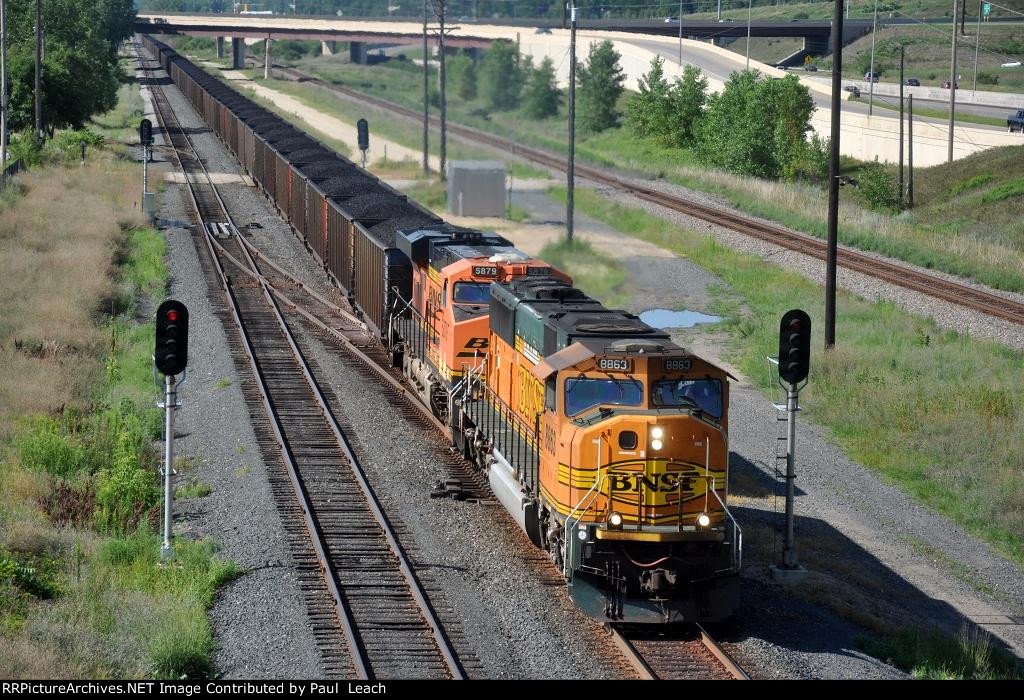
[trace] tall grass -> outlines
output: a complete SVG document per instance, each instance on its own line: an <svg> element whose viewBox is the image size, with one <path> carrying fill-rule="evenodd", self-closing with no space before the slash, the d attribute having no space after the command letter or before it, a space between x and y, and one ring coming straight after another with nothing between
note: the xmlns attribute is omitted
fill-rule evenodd
<svg viewBox="0 0 1024 700"><path fill-rule="evenodd" d="M153 326L135 319L148 316L166 291L165 243L157 232L139 227L145 220L138 211L136 167L106 153L91 154L85 166L51 165L25 175L23 193L6 207L0 222L0 300L6 311L0 322L0 665L6 678L123 677L199 678L210 676L213 641L206 613L216 587L238 574L236 567L218 559L211 542L177 542L175 566L159 566L160 538L152 532L159 499L151 441L159 435L159 413L149 406L154 398L150 366Z"/></svg>
<svg viewBox="0 0 1024 700"><path fill-rule="evenodd" d="M820 350L820 334L815 335L811 380L801 397L807 411L855 461L875 470L925 504L941 512L1020 563L1024 563L1024 474L1020 469L1020 455L1024 454L1024 402L1021 398L1024 356L999 344L942 330L930 319L912 315L887 302L869 302L841 292L838 299L836 348L826 354ZM679 228L638 209L617 205L588 190L577 191L578 209L636 237L680 254L724 279L729 290L720 294L714 310L728 318L722 325L728 332L730 353L750 379L771 390L764 376L764 358L777 350L777 320L788 308L803 307L821 329L824 296L819 285L752 255L735 252L706 235Z"/></svg>
<svg viewBox="0 0 1024 700"><path fill-rule="evenodd" d="M870 654L908 672L916 679L945 680L972 680L1019 679L1020 675L1012 656L994 646L991 637L983 630L964 627L955 639L935 630L923 629L910 629L892 637L861 639L858 644Z"/></svg>

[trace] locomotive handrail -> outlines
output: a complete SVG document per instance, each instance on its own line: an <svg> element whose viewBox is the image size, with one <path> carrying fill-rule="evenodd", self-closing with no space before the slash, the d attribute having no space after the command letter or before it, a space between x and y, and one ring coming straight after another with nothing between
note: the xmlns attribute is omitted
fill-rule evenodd
<svg viewBox="0 0 1024 700"><path fill-rule="evenodd" d="M739 572L742 567L742 543L743 537L741 528L729 509L713 487L713 481L710 490L718 502L731 524L734 532L733 561L734 559L733 570Z"/></svg>
<svg viewBox="0 0 1024 700"><path fill-rule="evenodd" d="M600 486L610 475L609 473L601 475L599 466L598 476L593 485L581 499L567 517L565 522L564 529L565 555L563 558L563 573L567 578L569 574L568 569L570 558L569 554L570 548L570 544L575 545L570 536L570 522L575 514L582 508L584 503ZM577 526L582 518L582 514L576 520ZM589 504L585 510L589 510Z"/></svg>

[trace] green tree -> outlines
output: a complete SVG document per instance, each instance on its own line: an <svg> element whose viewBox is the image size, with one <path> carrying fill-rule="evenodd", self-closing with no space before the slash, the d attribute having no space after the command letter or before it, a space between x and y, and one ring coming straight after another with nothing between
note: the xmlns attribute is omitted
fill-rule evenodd
<svg viewBox="0 0 1024 700"><path fill-rule="evenodd" d="M615 50L611 41L606 40L599 43L591 43L586 65L580 65L577 70L579 85L579 124L582 131L590 133L596 133L619 125L620 114L617 108L617 103L624 89L625 75L619 63L620 55Z"/></svg>
<svg viewBox="0 0 1024 700"><path fill-rule="evenodd" d="M693 144L698 124L703 117L707 94L708 81L696 66L688 65L684 70L684 74L673 83L669 93L667 115L664 128L659 131L661 144L669 146L685 147Z"/></svg>
<svg viewBox="0 0 1024 700"><path fill-rule="evenodd" d="M478 81L479 91L491 109L500 110L510 110L518 106L523 80L523 71L517 45L503 40L494 42L482 57L478 73Z"/></svg>
<svg viewBox="0 0 1024 700"><path fill-rule="evenodd" d="M556 84L554 65L550 57L545 57L537 68L531 71L527 80L523 98L524 113L531 119L542 119L557 115L561 98L561 93Z"/></svg>
<svg viewBox="0 0 1024 700"><path fill-rule="evenodd" d="M80 127L93 115L107 111L115 105L121 72L118 64L117 49L120 42L130 36L135 14L132 0L48 0L42 5L46 48L42 69L43 113L48 128ZM10 127L12 131L30 128L34 122L34 3L30 0L8 0L9 25Z"/></svg>
<svg viewBox="0 0 1024 700"><path fill-rule="evenodd" d="M696 132L696 146L698 157L705 163L738 173L770 178L783 176L792 177L797 174L798 164L813 156L808 150L807 134L810 129L810 117L814 109L808 90L792 75L780 80L762 80L756 70L732 73L721 92L708 98L706 111Z"/></svg>
<svg viewBox="0 0 1024 700"><path fill-rule="evenodd" d="M661 124L668 118L670 86L664 75L664 59L656 56L652 59L650 71L638 80L638 93L630 98L627 104L626 121L635 136L639 138L658 137Z"/></svg>
<svg viewBox="0 0 1024 700"><path fill-rule="evenodd" d="M470 57L463 55L457 55L448 58L446 64L447 76L456 93L462 100L469 101L477 98L477 77L476 64Z"/></svg>
<svg viewBox="0 0 1024 700"><path fill-rule="evenodd" d="M876 160L866 164L861 170L858 177L859 183L858 190L860 195L871 208L881 212L892 213L896 212L898 208L899 187L893 170L880 163Z"/></svg>

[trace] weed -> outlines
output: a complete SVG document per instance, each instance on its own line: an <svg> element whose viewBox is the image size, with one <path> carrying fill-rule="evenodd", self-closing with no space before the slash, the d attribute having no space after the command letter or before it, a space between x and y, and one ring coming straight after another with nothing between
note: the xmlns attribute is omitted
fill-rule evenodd
<svg viewBox="0 0 1024 700"><path fill-rule="evenodd" d="M178 487L175 491L175 498L180 499L194 499L204 497L208 495L212 492L212 488L208 484L194 480L190 480L185 484Z"/></svg>
<svg viewBox="0 0 1024 700"><path fill-rule="evenodd" d="M220 391L227 388L232 384L231 380L225 377L218 380L213 386L213 391Z"/></svg>

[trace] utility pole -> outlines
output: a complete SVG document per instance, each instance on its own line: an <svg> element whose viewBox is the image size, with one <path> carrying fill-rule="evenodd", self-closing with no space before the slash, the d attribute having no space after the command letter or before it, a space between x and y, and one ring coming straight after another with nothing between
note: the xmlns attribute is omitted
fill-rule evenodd
<svg viewBox="0 0 1024 700"><path fill-rule="evenodd" d="M575 0L571 0L572 4L570 10L570 51L569 84L568 131L567 189L567 207L566 222L567 240L570 244L573 240L574 228L574 170L576 90L576 47L577 9L575 5Z"/></svg>
<svg viewBox="0 0 1024 700"><path fill-rule="evenodd" d="M749 70L750 49L751 31L751 12L752 0L748 0L748 15L747 30L746 53L746 70Z"/></svg>
<svg viewBox="0 0 1024 700"><path fill-rule="evenodd" d="M437 0L437 4L439 23L439 79L440 83L439 92L440 127L439 162L439 176L443 182L446 178L446 83L445 28L445 15L447 7L447 0Z"/></svg>
<svg viewBox="0 0 1024 700"><path fill-rule="evenodd" d="M899 180L898 185L899 189L898 204L899 211L902 211L904 202L904 47L901 43L900 66L900 91L899 100L900 104L899 153Z"/></svg>
<svg viewBox="0 0 1024 700"><path fill-rule="evenodd" d="M960 17L960 34L966 36L965 31L966 0L961 0ZM955 31L955 25L954 28Z"/></svg>
<svg viewBox="0 0 1024 700"><path fill-rule="evenodd" d="M953 0L953 7L954 14L953 21L951 63L950 84L949 120L948 133L948 162L952 163L953 159L954 126L955 124L955 108L957 52L958 34L956 30L957 14L958 7L957 0Z"/></svg>
<svg viewBox="0 0 1024 700"><path fill-rule="evenodd" d="M423 169L425 177L429 175L429 53L427 27L428 8L427 4L429 0L423 0Z"/></svg>
<svg viewBox="0 0 1024 700"><path fill-rule="evenodd" d="M6 0L0 0L0 172L5 167L7 159L7 120L8 116L6 66L6 21L5 8Z"/></svg>
<svg viewBox="0 0 1024 700"><path fill-rule="evenodd" d="M265 38L265 61L264 80L269 81L271 78L272 73L271 68L271 39L269 35Z"/></svg>
<svg viewBox="0 0 1024 700"><path fill-rule="evenodd" d="M908 95L908 174L907 197L907 204L908 208L913 208L914 179L913 154L913 94Z"/></svg>
<svg viewBox="0 0 1024 700"><path fill-rule="evenodd" d="M35 129L37 142L41 143L43 139L42 110L41 73L41 0L36 0L35 9L35 74L34 78L35 98Z"/></svg>
<svg viewBox="0 0 1024 700"><path fill-rule="evenodd" d="M721 0L718 0L717 7L717 20L721 21L722 18L721 13ZM680 18L681 20L681 15Z"/></svg>
<svg viewBox="0 0 1024 700"><path fill-rule="evenodd" d="M976 93L977 89L977 83L978 65L980 42L980 31L982 16L983 3L979 1L978 16L976 34L976 46L974 68L973 92Z"/></svg>
<svg viewBox="0 0 1024 700"><path fill-rule="evenodd" d="M679 23L678 42L679 46L678 51L678 63L681 68L682 64L683 39L682 24L682 18L683 2L680 0L679 7Z"/></svg>
<svg viewBox="0 0 1024 700"><path fill-rule="evenodd" d="M875 0L874 6L872 32L871 55L870 61L869 84L869 116L873 115L873 101L875 78L875 46L877 30L877 8L878 0Z"/></svg>
<svg viewBox="0 0 1024 700"><path fill-rule="evenodd" d="M831 349L835 343L836 268L837 260L839 176L839 157L841 126L841 103L843 12L842 0L834 0L835 7L832 31L832 86L828 200L825 321L825 349Z"/></svg>

